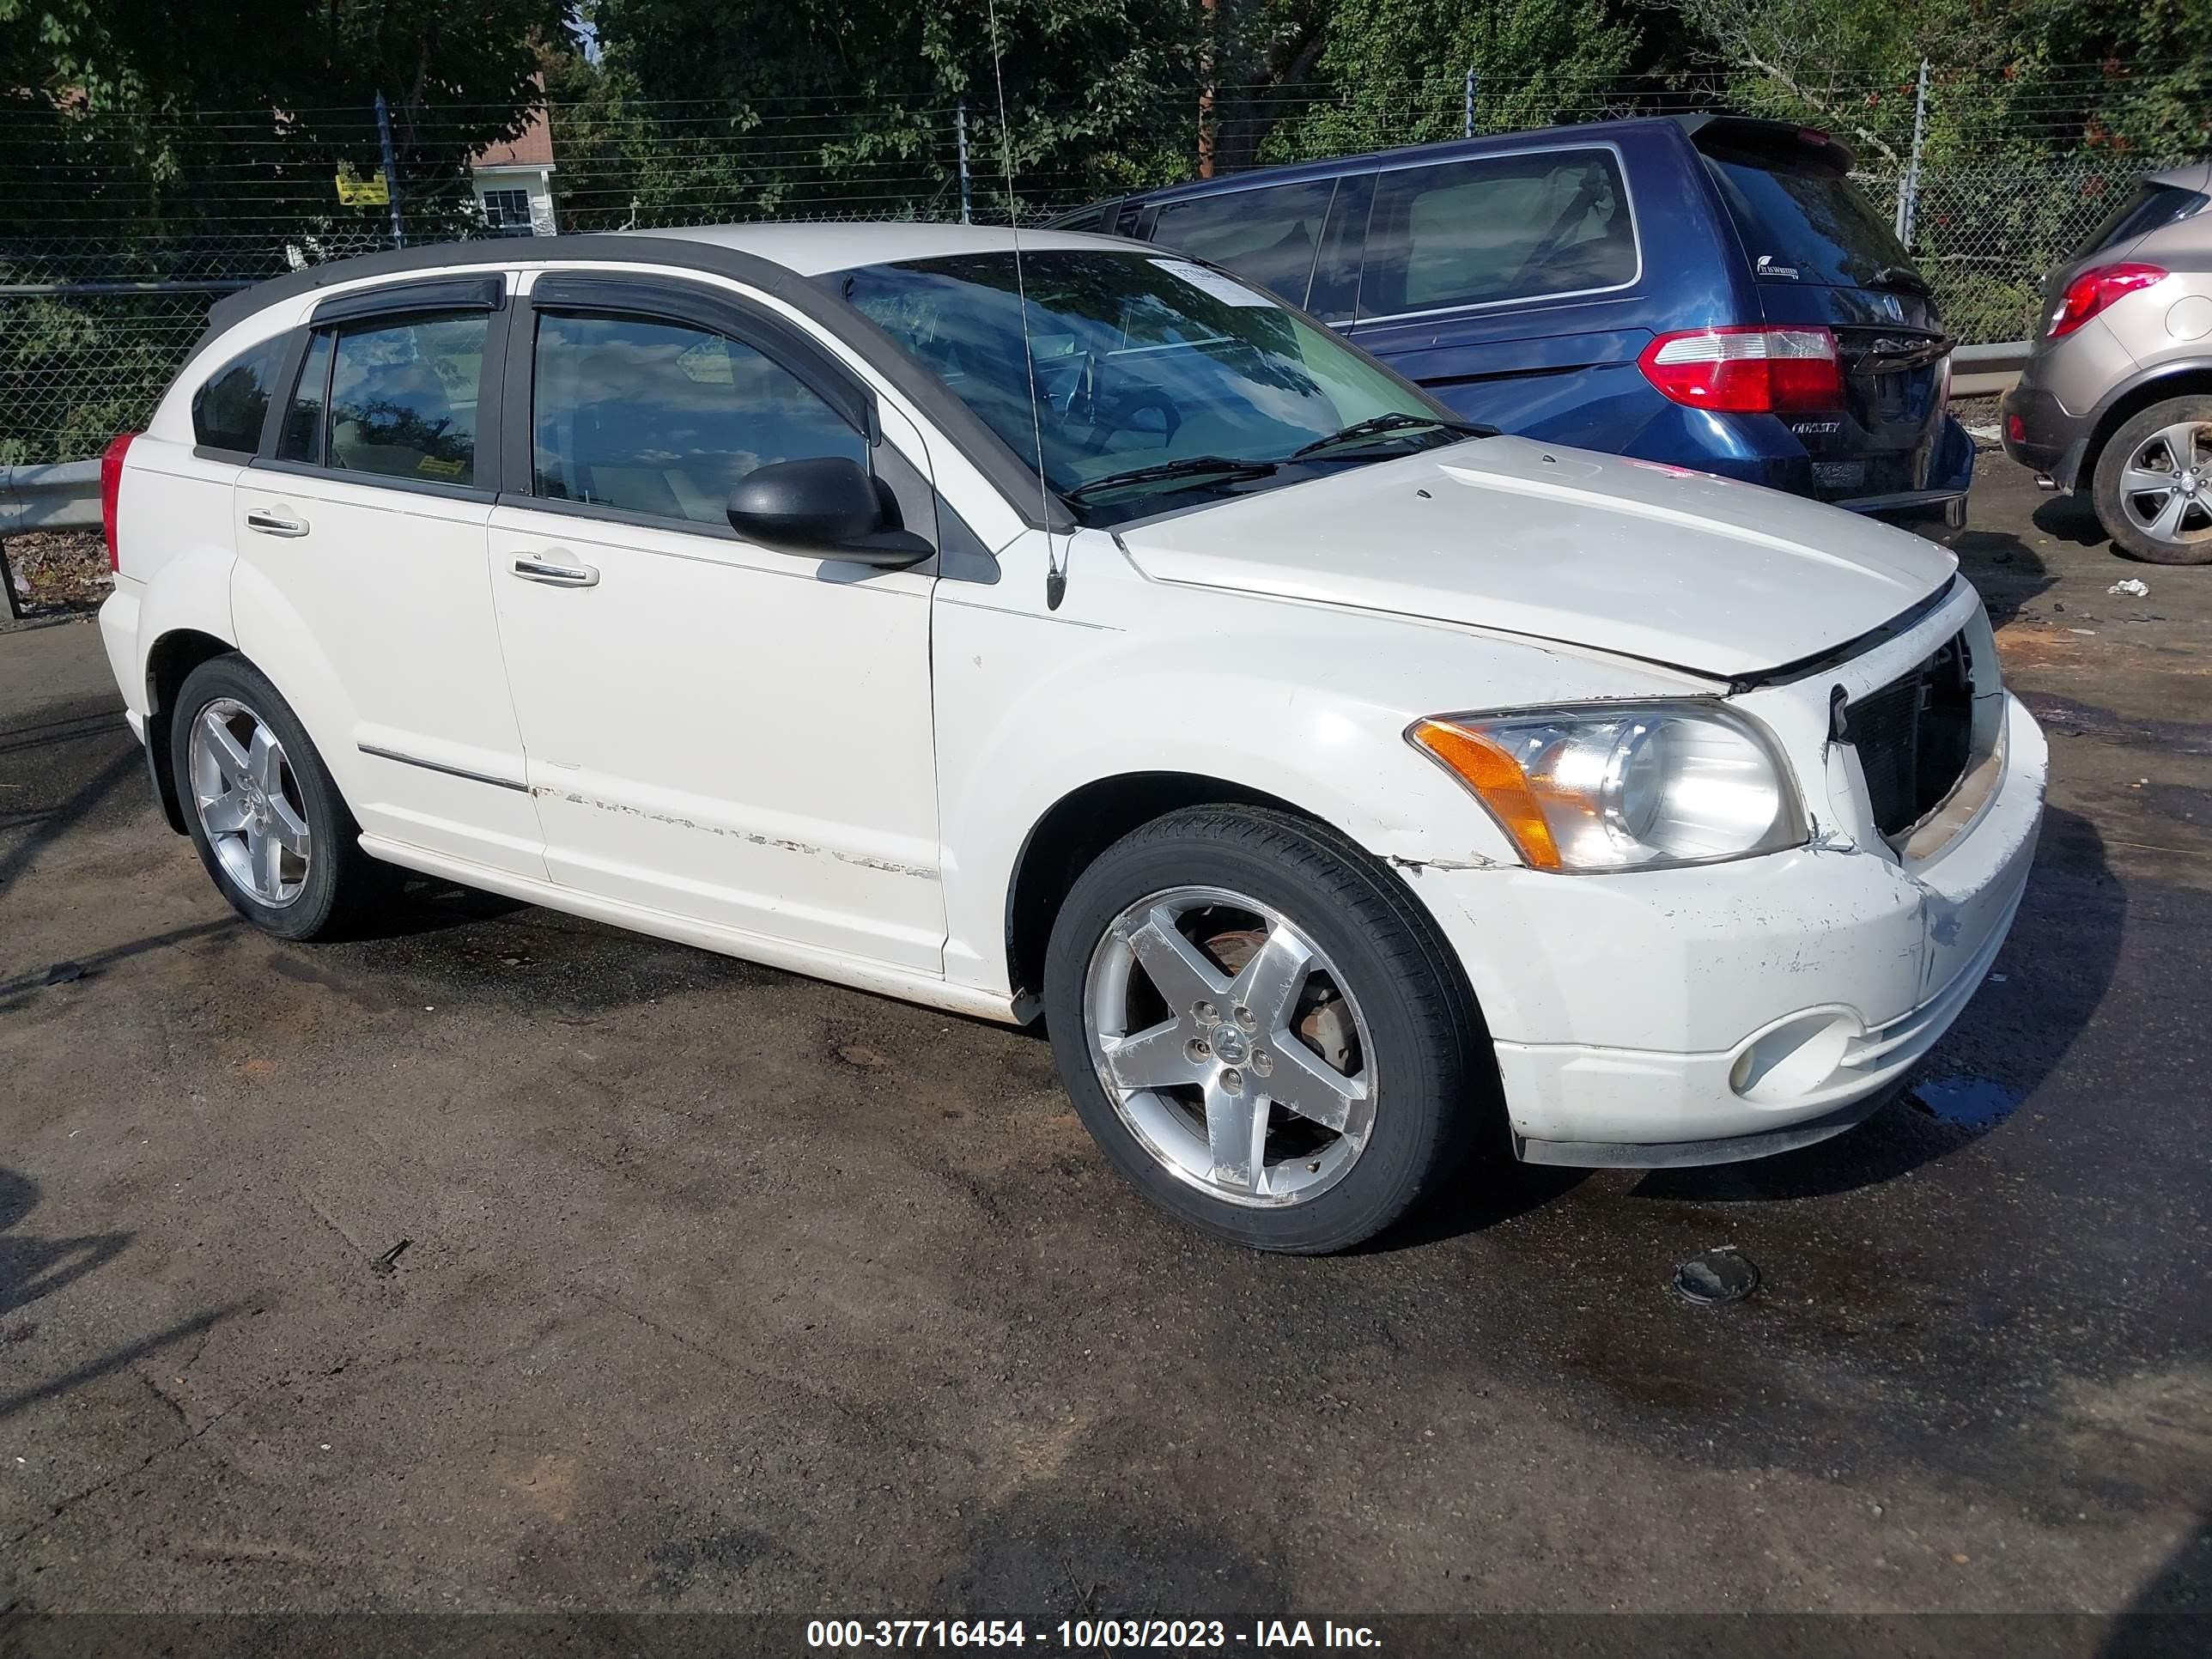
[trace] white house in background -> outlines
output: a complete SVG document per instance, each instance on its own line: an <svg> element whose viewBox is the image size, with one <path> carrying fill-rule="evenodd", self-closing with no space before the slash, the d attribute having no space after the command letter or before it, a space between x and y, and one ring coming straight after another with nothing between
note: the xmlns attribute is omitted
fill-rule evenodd
<svg viewBox="0 0 2212 1659"><path fill-rule="evenodd" d="M532 112L528 126L514 140L487 146L471 157L473 192L495 235L552 235L558 230L550 182L556 167L548 115L542 106Z"/></svg>

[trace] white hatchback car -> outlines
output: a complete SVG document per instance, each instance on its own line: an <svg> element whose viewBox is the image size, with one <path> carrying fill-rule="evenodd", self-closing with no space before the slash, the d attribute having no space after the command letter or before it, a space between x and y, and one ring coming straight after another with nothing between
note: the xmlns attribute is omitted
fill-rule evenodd
<svg viewBox="0 0 2212 1659"><path fill-rule="evenodd" d="M118 581L101 626L162 802L234 907L275 935L307 939L357 917L396 866L968 1015L1048 1024L1062 1079L1109 1158L1167 1209L1233 1241L1294 1252L1345 1248L1385 1226L1483 1144L1553 1164L1644 1166L1729 1160L1810 1144L1861 1120L1954 1018L1990 968L2021 897L2041 808L2047 751L2035 722L2004 690L1983 607L1947 552L1899 531L1755 487L1473 429L1324 327L1209 266L1095 235L906 225L769 226L436 246L315 267L228 299L146 431L111 448L104 483ZM1766 366L1714 352L1713 388Z"/></svg>

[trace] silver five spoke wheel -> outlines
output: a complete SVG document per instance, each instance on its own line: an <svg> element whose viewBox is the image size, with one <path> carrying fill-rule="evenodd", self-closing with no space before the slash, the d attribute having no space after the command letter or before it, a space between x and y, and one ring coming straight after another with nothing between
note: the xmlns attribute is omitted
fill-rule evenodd
<svg viewBox="0 0 2212 1659"><path fill-rule="evenodd" d="M2123 510L2136 529L2159 541L2186 544L2212 538L2212 422L2183 420L2151 433L2137 444L2119 477L2119 497Z"/></svg>
<svg viewBox="0 0 2212 1659"><path fill-rule="evenodd" d="M215 855L233 883L262 905L279 908L295 902L305 887L313 844L298 785L281 742L265 721L240 702L222 697L206 705L195 721L189 739L190 785L196 813Z"/></svg>
<svg viewBox="0 0 2212 1659"><path fill-rule="evenodd" d="M1126 909L1109 927L1090 960L1085 983L1086 1037L1103 1085L1135 1138L1167 1171L1216 1197L1249 1206L1281 1206L1311 1200L1339 1182L1358 1158L1372 1130L1375 1096L1371 1039L1356 1000L1330 960L1282 915L1253 898L1218 888L1189 886L1156 894Z"/></svg>

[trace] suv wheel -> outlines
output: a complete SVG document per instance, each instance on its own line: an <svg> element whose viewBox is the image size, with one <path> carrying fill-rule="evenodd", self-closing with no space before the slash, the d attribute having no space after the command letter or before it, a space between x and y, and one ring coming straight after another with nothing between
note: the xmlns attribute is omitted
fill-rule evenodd
<svg viewBox="0 0 2212 1659"><path fill-rule="evenodd" d="M1056 919L1045 971L1047 1010L1059 1071L1090 1131L1122 1175L1164 1208L1220 1237L1255 1248L1305 1254L1347 1249L1389 1225L1457 1161L1474 1113L1498 1098L1469 996L1435 926L1389 872L1335 832L1285 814L1249 808L1196 808L1146 824L1108 849L1079 878Z"/></svg>
<svg viewBox="0 0 2212 1659"><path fill-rule="evenodd" d="M2212 398L2172 398L2137 413L2117 431L2100 453L2093 483L2094 507L2117 547L2137 559L2164 564L2212 563Z"/></svg>
<svg viewBox="0 0 2212 1659"><path fill-rule="evenodd" d="M304 940L331 935L390 886L390 871L358 847L359 830L300 721L265 677L240 656L213 659L189 674L179 691L171 731L173 765L191 838L210 876L234 908L264 931L283 939Z"/></svg>

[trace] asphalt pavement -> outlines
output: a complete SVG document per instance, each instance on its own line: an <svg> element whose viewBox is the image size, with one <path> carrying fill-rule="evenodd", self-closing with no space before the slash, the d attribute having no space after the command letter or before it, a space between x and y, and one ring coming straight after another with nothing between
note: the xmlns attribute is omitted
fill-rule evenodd
<svg viewBox="0 0 2212 1659"><path fill-rule="evenodd" d="M2212 1278L2208 1277L2207 945L2212 898L2212 569L2156 569L2116 558L2086 514L1988 455L1961 556L1990 602L2009 675L2053 733L2053 798L2025 908L1990 981L1904 1101L1842 1139L1765 1163L1662 1174L1494 1171L1376 1249L1330 1261L1265 1258L1180 1230L1115 1180L1067 1107L1045 1042L450 888L416 891L376 938L323 947L277 945L239 924L155 811L90 623L0 632L0 1611L677 1610L995 1617L1518 1610L2004 1612L2212 1609ZM1723 1245L1757 1263L1760 1288L1735 1305L1694 1307L1669 1289L1679 1262Z"/></svg>

